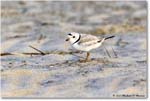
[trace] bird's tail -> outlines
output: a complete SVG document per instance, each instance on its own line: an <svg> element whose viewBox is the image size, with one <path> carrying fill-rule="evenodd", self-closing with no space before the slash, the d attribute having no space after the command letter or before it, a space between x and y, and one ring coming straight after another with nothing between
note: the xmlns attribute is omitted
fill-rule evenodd
<svg viewBox="0 0 150 101"><path fill-rule="evenodd" d="M108 36L110 37L103 38L103 39L98 41L99 44L100 42L103 43L105 39L106 40L114 37L116 36Z"/></svg>
<svg viewBox="0 0 150 101"><path fill-rule="evenodd" d="M106 37L105 40L115 37L116 36L108 36L110 37Z"/></svg>

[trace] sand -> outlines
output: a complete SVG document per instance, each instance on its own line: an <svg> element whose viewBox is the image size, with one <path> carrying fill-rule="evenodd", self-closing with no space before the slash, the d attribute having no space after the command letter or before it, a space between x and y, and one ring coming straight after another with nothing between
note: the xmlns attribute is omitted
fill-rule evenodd
<svg viewBox="0 0 150 101"><path fill-rule="evenodd" d="M13 1L1 1L1 47L0 51L3 56L1 56L1 93L3 98L80 98L147 98L147 39L147 5L145 1L139 2L73 2L46 2L48 1L41 2L21 1L17 2ZM91 51L90 61L83 63L79 62L79 59L83 59L86 54L78 52L70 46L70 44L65 42L66 35L69 31L91 34L98 36L98 37L105 36L115 35L115 38L108 40L99 48ZM35 50L28 46L30 45L47 53L46 55L36 54L23 54L26 53L39 53ZM107 55L105 48L109 51L111 57ZM112 47L116 53L117 57L113 52Z"/></svg>

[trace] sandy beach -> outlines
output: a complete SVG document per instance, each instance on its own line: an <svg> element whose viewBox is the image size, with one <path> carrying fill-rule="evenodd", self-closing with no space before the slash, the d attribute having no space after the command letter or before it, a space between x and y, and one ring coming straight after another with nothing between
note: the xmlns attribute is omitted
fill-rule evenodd
<svg viewBox="0 0 150 101"><path fill-rule="evenodd" d="M37 1L33 2L29 1L1 1L1 50L0 48L1 55L1 94L3 98L146 98L147 96L147 23L147 4L145 1L137 2L113 2L91 1L85 2L77 1L79 2L67 1L60 2L44 1ZM83 63L79 62L79 59L85 58L86 52L80 52L71 47L69 43L65 42L66 37L69 32L75 32L91 34L99 37L115 35L113 39L108 40L100 47L91 51L90 61ZM33 46L46 54L42 54L29 46ZM106 52L109 51L109 54Z"/></svg>

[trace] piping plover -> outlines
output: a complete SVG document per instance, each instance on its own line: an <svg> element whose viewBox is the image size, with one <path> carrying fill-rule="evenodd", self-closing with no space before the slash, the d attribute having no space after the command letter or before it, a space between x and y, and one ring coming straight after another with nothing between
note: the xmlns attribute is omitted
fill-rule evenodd
<svg viewBox="0 0 150 101"><path fill-rule="evenodd" d="M84 61L83 59L82 61L85 62L87 61L90 54L89 51L92 51L90 50L95 49L101 46L104 41L108 39L112 38L115 36L111 36L104 38L99 38L93 35L87 34L82 34L74 32L72 32L68 34L67 37L66 41L70 41L71 45L76 49L78 50L87 52L87 55Z"/></svg>

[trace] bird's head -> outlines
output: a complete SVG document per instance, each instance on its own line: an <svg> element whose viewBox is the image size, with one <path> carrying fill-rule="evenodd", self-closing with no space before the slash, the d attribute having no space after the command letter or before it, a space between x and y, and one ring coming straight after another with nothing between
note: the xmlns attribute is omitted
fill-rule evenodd
<svg viewBox="0 0 150 101"><path fill-rule="evenodd" d="M75 32L70 32L72 33L68 33L66 41L70 41L71 44L73 44L77 41L79 40L80 36L80 34Z"/></svg>

